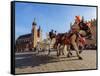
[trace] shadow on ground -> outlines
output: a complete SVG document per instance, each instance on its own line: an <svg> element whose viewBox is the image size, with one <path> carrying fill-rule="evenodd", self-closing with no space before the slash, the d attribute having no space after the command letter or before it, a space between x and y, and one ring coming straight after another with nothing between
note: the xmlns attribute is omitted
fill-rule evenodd
<svg viewBox="0 0 100 76"><path fill-rule="evenodd" d="M42 64L51 63L63 61L68 61L79 60L76 58L73 59L72 57L71 59L66 57L62 57L58 58L55 56L53 56L49 55L51 56L45 55L35 55L31 54L28 54L24 55L18 55L15 57L25 57L21 59L15 59L15 67L18 68L25 68L31 66L29 67L33 67L38 66Z"/></svg>

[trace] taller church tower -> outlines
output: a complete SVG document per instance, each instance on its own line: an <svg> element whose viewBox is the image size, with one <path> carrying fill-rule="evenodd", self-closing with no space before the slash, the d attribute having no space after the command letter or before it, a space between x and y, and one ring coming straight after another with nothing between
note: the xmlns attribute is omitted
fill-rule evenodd
<svg viewBox="0 0 100 76"><path fill-rule="evenodd" d="M34 20L32 24L32 32L31 30L32 34L32 41L33 47L32 45L33 48L36 47L37 43L37 24L35 20L35 17Z"/></svg>

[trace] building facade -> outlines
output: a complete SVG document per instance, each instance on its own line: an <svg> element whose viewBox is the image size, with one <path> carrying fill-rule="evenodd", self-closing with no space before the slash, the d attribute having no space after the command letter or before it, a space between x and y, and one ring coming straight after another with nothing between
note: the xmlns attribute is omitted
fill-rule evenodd
<svg viewBox="0 0 100 76"><path fill-rule="evenodd" d="M17 52L21 52L28 51L32 51L32 49L36 47L37 43L42 41L42 31L40 25L38 29L37 27L37 24L35 20L35 18L32 24L32 26L31 33L19 36L16 41L15 44L16 53Z"/></svg>

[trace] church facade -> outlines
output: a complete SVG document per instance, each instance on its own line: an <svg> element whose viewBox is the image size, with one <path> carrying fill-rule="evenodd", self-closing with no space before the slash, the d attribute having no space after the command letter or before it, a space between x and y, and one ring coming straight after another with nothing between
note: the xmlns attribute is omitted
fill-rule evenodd
<svg viewBox="0 0 100 76"><path fill-rule="evenodd" d="M38 29L37 27L37 23L35 22L35 18L32 24L32 26L31 33L19 36L16 41L15 44L15 45L16 52L21 52L28 51L32 51L32 49L36 47L37 43L42 41L42 31L40 25Z"/></svg>

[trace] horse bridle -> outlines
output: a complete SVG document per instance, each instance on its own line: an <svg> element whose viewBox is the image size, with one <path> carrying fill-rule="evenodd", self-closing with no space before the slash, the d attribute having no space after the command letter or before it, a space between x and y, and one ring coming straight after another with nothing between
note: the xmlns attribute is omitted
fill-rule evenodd
<svg viewBox="0 0 100 76"><path fill-rule="evenodd" d="M82 28L86 28L83 26L83 27L79 29L82 30L86 32L86 34L85 38L90 39L91 39L92 35L91 30L87 25L88 30L83 30ZM86 26L86 25L85 24L85 26Z"/></svg>

